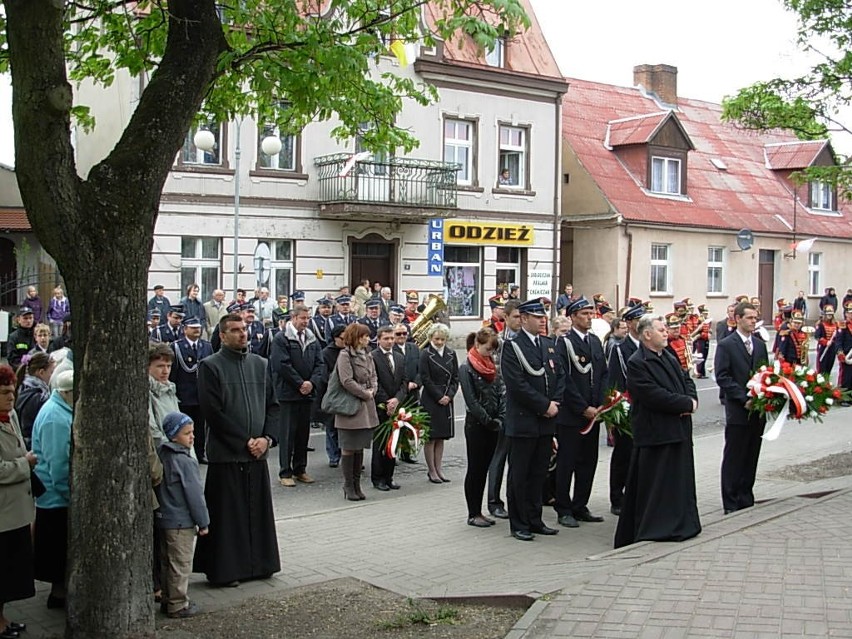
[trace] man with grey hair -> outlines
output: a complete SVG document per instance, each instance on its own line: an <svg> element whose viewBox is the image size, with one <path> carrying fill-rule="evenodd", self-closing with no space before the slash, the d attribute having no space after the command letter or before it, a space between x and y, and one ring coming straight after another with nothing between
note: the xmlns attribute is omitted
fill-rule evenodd
<svg viewBox="0 0 852 639"><path fill-rule="evenodd" d="M227 313L226 306L224 302L225 294L223 290L216 289L212 292L211 299L203 304L206 319L205 326L207 339L210 339L218 326L219 322Z"/></svg>
<svg viewBox="0 0 852 639"><path fill-rule="evenodd" d="M696 498L691 415L697 410L698 402L694 382L671 353L666 350L667 340L666 322L663 317L645 314L639 319L637 327L640 347L628 360L627 389L632 401L631 424L633 435L633 449L622 509L615 536L615 547L619 548L640 541L682 541L698 535L701 530Z"/></svg>
<svg viewBox="0 0 852 639"><path fill-rule="evenodd" d="M257 319L263 323L264 327L272 326L272 315L277 305L275 300L270 297L268 288L262 287L259 291L259 297L253 304L255 308Z"/></svg>

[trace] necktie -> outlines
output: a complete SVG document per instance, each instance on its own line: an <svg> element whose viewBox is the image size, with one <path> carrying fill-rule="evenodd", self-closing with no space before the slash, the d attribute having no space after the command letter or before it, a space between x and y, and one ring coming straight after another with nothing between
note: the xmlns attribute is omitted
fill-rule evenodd
<svg viewBox="0 0 852 639"><path fill-rule="evenodd" d="M394 360L393 355L393 351L391 350L387 352L386 353L388 359L389 367L392 373L395 372Z"/></svg>
<svg viewBox="0 0 852 639"><path fill-rule="evenodd" d="M298 338L301 346L304 348L305 344L305 339L304 332L299 330L298 334Z"/></svg>
<svg viewBox="0 0 852 639"><path fill-rule="evenodd" d="M534 339L534 343L536 348L540 348L540 344L538 336L537 335Z"/></svg>
<svg viewBox="0 0 852 639"><path fill-rule="evenodd" d="M753 353L753 345L751 337L750 337L744 341L744 344L749 355L751 356Z"/></svg>
<svg viewBox="0 0 852 639"><path fill-rule="evenodd" d="M587 334L583 336L583 341L584 345L588 346L589 342L588 338L588 334Z"/></svg>
<svg viewBox="0 0 852 639"><path fill-rule="evenodd" d="M197 342L196 344L195 342L191 344L191 348L192 352L193 355L197 355Z"/></svg>

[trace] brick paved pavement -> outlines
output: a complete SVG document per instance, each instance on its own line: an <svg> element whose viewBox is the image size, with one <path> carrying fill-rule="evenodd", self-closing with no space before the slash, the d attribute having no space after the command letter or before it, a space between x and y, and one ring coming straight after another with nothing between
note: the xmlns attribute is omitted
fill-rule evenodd
<svg viewBox="0 0 852 639"><path fill-rule="evenodd" d="M339 577L352 576L405 595L439 597L517 594L535 598L547 593L558 593L537 600L509 635L512 639L569 636L709 636L759 636L758 632L820 636L820 627L851 638L849 595L841 581L852 586L852 562L841 542L841 527L848 527L852 498L848 493L818 500L794 497L802 493L852 488L852 475L805 484L769 477L770 470L852 449L852 433L846 428L852 409L837 409L821 424L789 425L778 442L764 444L756 489L757 498L769 502L724 518L720 512L719 477L722 437L718 431L695 440L698 502L705 530L697 539L681 544L639 544L612 552L615 518L607 515L603 524L584 524L577 530L561 529L559 535L524 543L511 539L505 522L486 530L466 526L463 491L464 445L462 436L448 443L446 461L452 483L436 487L426 482L424 464L398 468L402 490L384 494L368 488L368 501L353 503L341 500L339 472L323 466L321 437L311 437L319 452L311 454L311 469L318 483L293 489L273 488L283 571L267 581L245 583L235 589L209 589L199 574L193 577L189 594L206 609L215 609L258 594L270 594ZM45 609L46 591L42 588L35 598L6 606L12 618L29 623L31 638L62 634L63 613ZM590 508L595 512L608 513L607 485L609 449L603 448ZM783 562L768 559L763 547L783 550ZM721 563L727 554L738 560L728 569ZM544 521L555 526L555 514L547 510ZM788 609L779 615L782 602Z"/></svg>

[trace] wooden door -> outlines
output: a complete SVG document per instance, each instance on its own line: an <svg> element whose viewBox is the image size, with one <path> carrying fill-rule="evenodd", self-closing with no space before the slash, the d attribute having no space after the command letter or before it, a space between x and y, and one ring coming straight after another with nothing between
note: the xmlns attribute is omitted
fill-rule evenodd
<svg viewBox="0 0 852 639"><path fill-rule="evenodd" d="M761 319L763 319L766 325L771 326L775 308L774 277L776 255L776 251L773 250L759 249L758 295L761 306Z"/></svg>
<svg viewBox="0 0 852 639"><path fill-rule="evenodd" d="M386 240L375 234L371 234L362 239L350 239L350 273L351 291L355 289L362 279L369 279L371 287L377 282L392 289L393 299L397 300L401 299L396 284L396 246L394 242Z"/></svg>

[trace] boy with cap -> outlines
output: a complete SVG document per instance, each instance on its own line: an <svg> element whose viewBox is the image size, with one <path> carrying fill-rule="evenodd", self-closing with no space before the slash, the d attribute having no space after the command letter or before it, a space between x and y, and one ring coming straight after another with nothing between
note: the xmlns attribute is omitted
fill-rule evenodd
<svg viewBox="0 0 852 639"><path fill-rule="evenodd" d="M161 531L162 599L161 609L171 618L190 618L199 612L198 607L187 598L189 578L192 571L193 548L195 535L203 536L207 534L210 520L204 497L198 464L190 455L194 442L194 423L188 415L178 412L173 412L166 415L163 421L163 429L168 439L158 450L163 465L164 481L155 488L160 507L155 516L155 523Z"/></svg>

